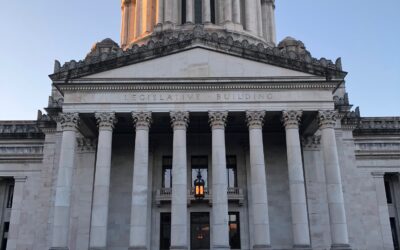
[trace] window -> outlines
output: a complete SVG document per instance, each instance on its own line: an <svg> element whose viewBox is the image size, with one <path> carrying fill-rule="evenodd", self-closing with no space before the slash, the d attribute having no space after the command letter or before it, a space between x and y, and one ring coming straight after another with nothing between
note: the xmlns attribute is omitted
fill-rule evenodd
<svg viewBox="0 0 400 250"><path fill-rule="evenodd" d="M7 245L8 236L9 228L9 222L4 222L3 231L3 233L1 245L1 249L6 249Z"/></svg>
<svg viewBox="0 0 400 250"><path fill-rule="evenodd" d="M396 226L396 222L395 218L391 217L393 218L390 218L390 224L392 233L392 237L394 246L394 249L399 249L399 242L397 232Z"/></svg>
<svg viewBox="0 0 400 250"><path fill-rule="evenodd" d="M385 184L386 197L387 201L388 204L392 204L392 197L390 183L388 180L385 180L384 184Z"/></svg>
<svg viewBox="0 0 400 250"><path fill-rule="evenodd" d="M187 20L186 15L186 0L182 0L181 3L181 23L184 24L185 24Z"/></svg>
<svg viewBox="0 0 400 250"><path fill-rule="evenodd" d="M171 237L171 213L161 213L160 216L160 250L168 250L170 249Z"/></svg>
<svg viewBox="0 0 400 250"><path fill-rule="evenodd" d="M211 16L211 21L214 25L216 22L216 17L215 13L216 7L215 0L210 0Z"/></svg>
<svg viewBox="0 0 400 250"><path fill-rule="evenodd" d="M234 188L238 186L237 183L237 167L236 156L227 156L227 161L226 159L227 165L227 180L228 188Z"/></svg>
<svg viewBox="0 0 400 250"><path fill-rule="evenodd" d="M162 187L165 188L172 188L172 157L170 156L164 156L162 160L162 169L163 173L162 178Z"/></svg>
<svg viewBox="0 0 400 250"><path fill-rule="evenodd" d="M197 178L198 172L200 171L202 178L205 182L205 187L208 187L208 157L206 156L192 156L191 160L192 174L192 187L194 187L194 182Z"/></svg>
<svg viewBox="0 0 400 250"><path fill-rule="evenodd" d="M14 189L14 185L10 185L8 188L7 204L7 208L12 208L13 197Z"/></svg>
<svg viewBox="0 0 400 250"><path fill-rule="evenodd" d="M195 0L195 23L197 24L201 24L202 22L202 0Z"/></svg>
<svg viewBox="0 0 400 250"><path fill-rule="evenodd" d="M239 212L230 212L229 215L229 240L231 249L241 249L240 230L240 223Z"/></svg>
<svg viewBox="0 0 400 250"><path fill-rule="evenodd" d="M198 212L193 212L195 213L191 213L191 248L192 250L199 249L199 250L204 249L210 249L210 226L209 213L205 212L204 213Z"/></svg>

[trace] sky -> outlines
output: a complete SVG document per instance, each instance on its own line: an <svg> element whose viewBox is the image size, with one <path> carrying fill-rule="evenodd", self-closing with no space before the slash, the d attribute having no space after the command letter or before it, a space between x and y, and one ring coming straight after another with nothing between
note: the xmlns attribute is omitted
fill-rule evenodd
<svg viewBox="0 0 400 250"><path fill-rule="evenodd" d="M324 57L333 60L341 56L344 70L349 73L345 80L351 103L360 107L362 116L400 116L400 0L276 0L276 20L278 41L290 36L302 41L314 57ZM18 1L0 0L0 120L36 120L37 110L46 108L51 89L51 82L47 75L52 74L55 59L62 62L83 59L94 43L108 37L119 43L120 21L120 0L52 0Z"/></svg>

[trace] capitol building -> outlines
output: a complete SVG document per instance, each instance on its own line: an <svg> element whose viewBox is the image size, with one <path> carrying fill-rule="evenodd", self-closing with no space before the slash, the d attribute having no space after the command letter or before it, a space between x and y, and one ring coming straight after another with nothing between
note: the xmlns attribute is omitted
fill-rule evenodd
<svg viewBox="0 0 400 250"><path fill-rule="evenodd" d="M197 250L203 249L282 250L362 250L399 249L400 217L400 117L362 117L349 101L341 59L314 58L301 41L289 37L276 42L275 0L121 0L122 19L120 45L109 38L96 43L82 60L73 60L62 64L56 60L50 77L52 89L45 112L38 112L37 121L0 121L0 224L1 250Z"/></svg>

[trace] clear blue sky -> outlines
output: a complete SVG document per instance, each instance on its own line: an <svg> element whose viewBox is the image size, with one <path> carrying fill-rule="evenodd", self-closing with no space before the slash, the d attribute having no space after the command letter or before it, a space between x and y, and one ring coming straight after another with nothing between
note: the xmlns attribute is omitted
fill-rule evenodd
<svg viewBox="0 0 400 250"><path fill-rule="evenodd" d="M351 103L361 107L362 116L400 116L400 0L384 0L380 1L364 0L276 0L276 10L278 41L287 36L292 36L303 41L314 57L325 57L331 59L342 57L344 68L349 74L346 79ZM65 61L82 59L90 49L93 43L107 37L119 42L120 16L120 0L58 0L8 1L1 2L0 15L0 120L36 119L37 110L46 107L51 88L51 82L47 75L52 73L54 59Z"/></svg>

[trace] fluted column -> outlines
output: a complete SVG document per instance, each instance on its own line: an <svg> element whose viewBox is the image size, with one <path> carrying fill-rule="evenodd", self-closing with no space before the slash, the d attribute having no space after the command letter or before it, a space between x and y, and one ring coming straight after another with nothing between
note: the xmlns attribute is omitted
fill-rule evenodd
<svg viewBox="0 0 400 250"><path fill-rule="evenodd" d="M125 47L129 42L130 33L131 17L132 19L131 10L131 4L132 0L122 0L122 7L121 5L122 12L122 16L121 35L121 47Z"/></svg>
<svg viewBox="0 0 400 250"><path fill-rule="evenodd" d="M332 244L332 249L350 249L349 244L347 224L342 187L341 177L337 147L334 127L336 123L336 112L332 110L325 111L319 111L319 124L321 132L321 139L324 161L326 180L330 223Z"/></svg>
<svg viewBox="0 0 400 250"><path fill-rule="evenodd" d="M99 129L95 176L94 183L93 200L91 217L90 240L90 249L94 249L98 250L103 249L105 250L107 246L107 233L109 202L110 176L111 168L112 140L113 130L116 120L115 113L96 113L95 116Z"/></svg>
<svg viewBox="0 0 400 250"><path fill-rule="evenodd" d="M148 195L148 189L149 149L149 131L152 119L151 112L133 112L132 115L136 131L134 155L133 177L132 190L131 215L130 232L130 250L147 250L147 227Z"/></svg>
<svg viewBox="0 0 400 250"><path fill-rule="evenodd" d="M194 0L187 0L186 3L186 22L190 23L194 23Z"/></svg>
<svg viewBox="0 0 400 250"><path fill-rule="evenodd" d="M164 21L164 1L166 0L157 0L157 4L156 8L157 8L156 20L156 24L161 23L165 22Z"/></svg>
<svg viewBox="0 0 400 250"><path fill-rule="evenodd" d="M17 246L19 229L21 225L20 224L20 217L22 205L24 187L27 177L25 176L15 176L14 179L15 180L14 187L12 205L10 219L10 224L7 241L7 250L16 250L20 249Z"/></svg>
<svg viewBox="0 0 400 250"><path fill-rule="evenodd" d="M252 199L253 221L253 249L269 249L271 244L270 237L267 189L267 184L265 164L262 127L265 115L265 111L248 111L246 114L247 122L249 129L250 159L251 191Z"/></svg>
<svg viewBox="0 0 400 250"><path fill-rule="evenodd" d="M378 206L378 210L380 223L382 239L382 249L387 250L393 250L394 248L391 227L390 222L390 218L388 205L386 197L385 182L384 177L386 172L373 172L372 175L375 183L376 197Z"/></svg>
<svg viewBox="0 0 400 250"><path fill-rule="evenodd" d="M241 22L241 5L240 0L232 0L232 19L235 24L240 24Z"/></svg>
<svg viewBox="0 0 400 250"><path fill-rule="evenodd" d="M210 23L211 21L211 9L210 0L203 0L203 20L202 18L203 23Z"/></svg>
<svg viewBox="0 0 400 250"><path fill-rule="evenodd" d="M232 0L225 0L223 1L224 9L224 22L232 22L232 14L233 8L232 4Z"/></svg>
<svg viewBox="0 0 400 250"><path fill-rule="evenodd" d="M283 114L282 120L284 124L286 132L287 158L288 166L290 195L292 218L292 224L294 247L303 249L310 248L310 239L307 206L303 167L301 151L301 147L299 133L299 125L302 114L302 111L284 111Z"/></svg>
<svg viewBox="0 0 400 250"><path fill-rule="evenodd" d="M276 43L276 39L275 18L275 5L274 0L262 0L262 7L261 5L262 11L262 21L263 35L266 41L274 44Z"/></svg>
<svg viewBox="0 0 400 250"><path fill-rule="evenodd" d="M76 135L79 118L79 113L62 113L59 118L62 131L62 138L58 171L56 188L54 212L53 230L51 244L51 249L58 250L68 250L70 213L71 197L72 179L75 162Z"/></svg>
<svg viewBox="0 0 400 250"><path fill-rule="evenodd" d="M255 0L256 2L256 7L257 23L257 32L259 37L262 37L263 35L263 28L262 19L262 15L261 0Z"/></svg>
<svg viewBox="0 0 400 250"><path fill-rule="evenodd" d="M171 218L171 250L184 249L188 249L187 234L188 230L187 219L187 163L186 132L189 121L189 113L184 111L170 112L171 121L173 129L173 141L172 186Z"/></svg>
<svg viewBox="0 0 400 250"><path fill-rule="evenodd" d="M145 21L144 13L145 3L143 0L136 0L135 17L136 17L135 30L135 37L138 38L145 32L145 26L146 24L144 23Z"/></svg>
<svg viewBox="0 0 400 250"><path fill-rule="evenodd" d="M256 5L256 1L254 0L245 0L245 28L248 32L249 31L254 34L257 34L258 30L257 23L257 18Z"/></svg>
<svg viewBox="0 0 400 250"><path fill-rule="evenodd" d="M209 121L212 132L212 193L213 197L212 202L212 229L211 231L213 235L212 249L218 250L219 249L230 249L229 245L228 208L227 186L226 167L225 131L226 120L229 112L209 112Z"/></svg>

